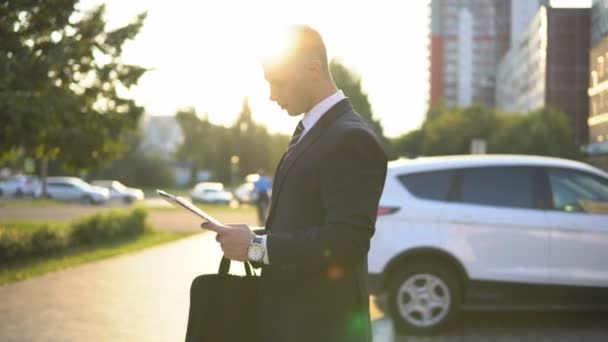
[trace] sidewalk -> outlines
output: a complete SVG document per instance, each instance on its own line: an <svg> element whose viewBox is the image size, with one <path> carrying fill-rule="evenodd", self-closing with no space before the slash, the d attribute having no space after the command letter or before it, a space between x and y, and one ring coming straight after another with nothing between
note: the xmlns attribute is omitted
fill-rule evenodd
<svg viewBox="0 0 608 342"><path fill-rule="evenodd" d="M205 273L217 273L221 251L212 233L203 233L176 242L138 252L77 267L8 285L0 288L0 341L7 342L25 341L32 342L76 341L149 342L184 341L187 320L190 283L195 276ZM375 341L388 342L393 340L390 323L381 320L374 323ZM233 273L244 274L242 267L234 267Z"/></svg>
<svg viewBox="0 0 608 342"><path fill-rule="evenodd" d="M127 255L101 261L5 286L0 289L0 340L5 342L16 341L164 341L180 341L184 340L189 300L189 287L193 278L199 274L216 272L221 254L212 234L198 234L196 236L158 247Z"/></svg>

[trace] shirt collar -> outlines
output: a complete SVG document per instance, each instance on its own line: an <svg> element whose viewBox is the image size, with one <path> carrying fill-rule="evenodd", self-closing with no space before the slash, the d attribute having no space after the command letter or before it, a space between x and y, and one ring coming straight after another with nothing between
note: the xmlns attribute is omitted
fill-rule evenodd
<svg viewBox="0 0 608 342"><path fill-rule="evenodd" d="M309 111L305 114L301 121L304 127L303 135L310 130L316 123L321 117L326 112L337 103L343 99L346 98L344 94L340 89L333 94L329 96L317 104Z"/></svg>

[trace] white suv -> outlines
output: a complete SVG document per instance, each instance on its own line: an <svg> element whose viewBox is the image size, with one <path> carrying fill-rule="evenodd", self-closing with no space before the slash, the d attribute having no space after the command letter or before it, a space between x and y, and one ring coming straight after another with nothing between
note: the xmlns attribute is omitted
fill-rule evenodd
<svg viewBox="0 0 608 342"><path fill-rule="evenodd" d="M495 156L461 156L424 158L391 162L379 208L375 234L372 239L368 260L372 294L386 294L387 307L397 329L423 333L442 328L460 309L535 309L608 307L608 174L583 163L555 158L509 155Z"/></svg>

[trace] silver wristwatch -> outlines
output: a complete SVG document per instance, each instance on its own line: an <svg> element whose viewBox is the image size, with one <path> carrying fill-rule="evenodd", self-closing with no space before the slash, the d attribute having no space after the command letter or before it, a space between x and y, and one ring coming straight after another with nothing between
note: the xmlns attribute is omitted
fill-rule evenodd
<svg viewBox="0 0 608 342"><path fill-rule="evenodd" d="M255 262L262 262L266 251L262 242L262 238L258 236L255 236L248 247L247 254L249 260Z"/></svg>

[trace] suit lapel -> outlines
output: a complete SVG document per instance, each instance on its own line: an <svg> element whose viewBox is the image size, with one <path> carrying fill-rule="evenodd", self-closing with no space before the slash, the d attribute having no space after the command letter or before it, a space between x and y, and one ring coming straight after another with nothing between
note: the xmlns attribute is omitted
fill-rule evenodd
<svg viewBox="0 0 608 342"><path fill-rule="evenodd" d="M328 110L312 128L312 129L303 136L300 142L295 145L292 150L285 153L278 165L273 188L272 194L270 211L267 223L271 222L275 207L284 181L289 170L294 163L326 130L334 122L344 113L353 109L348 99L343 99Z"/></svg>

